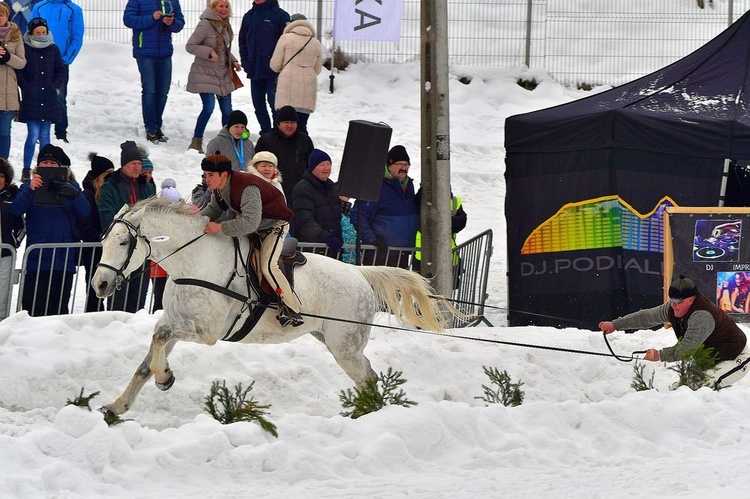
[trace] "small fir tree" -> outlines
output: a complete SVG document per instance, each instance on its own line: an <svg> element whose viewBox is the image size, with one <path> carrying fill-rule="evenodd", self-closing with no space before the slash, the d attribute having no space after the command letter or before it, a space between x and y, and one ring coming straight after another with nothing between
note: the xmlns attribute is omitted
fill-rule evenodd
<svg viewBox="0 0 750 499"><path fill-rule="evenodd" d="M698 345L683 355L680 361L669 367L668 369L677 373L679 377L675 387L683 386L687 386L693 390L706 386L713 388L708 371L714 368L719 360L712 348L702 345Z"/></svg>
<svg viewBox="0 0 750 499"><path fill-rule="evenodd" d="M634 379L631 384L631 387L636 391L644 391L654 389L653 382L655 373L652 370L650 379L647 382L644 378L644 373L645 365L640 363L636 362L634 368Z"/></svg>
<svg viewBox="0 0 750 499"><path fill-rule="evenodd" d="M277 426L266 419L267 410L272 406L259 404L253 397L247 398L254 385L254 380L245 390L240 383L235 385L233 394L227 386L225 381L220 382L216 381L212 383L210 394L205 399L204 409L223 425L241 421L252 422L257 421L261 428L278 438Z"/></svg>
<svg viewBox="0 0 750 499"><path fill-rule="evenodd" d="M380 373L378 377L367 380L364 387L360 389L356 388L352 389L342 390L339 397L345 411L339 413L343 416L350 416L353 420L369 413L377 411L387 405L400 405L406 407L418 404L407 399L403 390L398 387L407 381L401 378L402 371L394 371L390 367L386 374Z"/></svg>
<svg viewBox="0 0 750 499"><path fill-rule="evenodd" d="M501 403L505 406L519 406L523 401L525 394L520 388L523 384L520 380L516 383L512 382L511 377L507 371L500 372L497 368L488 368L483 366L484 373L488 376L493 386L482 385L484 392L484 396L474 398L484 400L486 405L497 403Z"/></svg>
<svg viewBox="0 0 750 499"><path fill-rule="evenodd" d="M84 396L84 387L82 387L79 395L72 400L68 399L67 398L66 405L74 405L80 407L84 407L90 411L91 411L90 404L89 406L91 400L100 394L99 390L87 396Z"/></svg>

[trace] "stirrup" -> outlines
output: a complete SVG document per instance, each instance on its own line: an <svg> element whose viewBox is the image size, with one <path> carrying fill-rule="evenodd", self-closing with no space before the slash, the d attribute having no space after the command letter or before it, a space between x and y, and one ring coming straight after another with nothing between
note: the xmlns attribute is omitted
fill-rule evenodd
<svg viewBox="0 0 750 499"><path fill-rule="evenodd" d="M285 304L281 303L279 306L279 310L277 318L282 327L289 326L291 323L292 327L296 327L300 326L304 324L304 320L300 314L288 308Z"/></svg>

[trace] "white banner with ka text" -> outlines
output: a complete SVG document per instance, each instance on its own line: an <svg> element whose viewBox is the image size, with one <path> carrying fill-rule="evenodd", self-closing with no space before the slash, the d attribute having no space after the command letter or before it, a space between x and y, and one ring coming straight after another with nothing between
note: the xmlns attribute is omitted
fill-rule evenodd
<svg viewBox="0 0 750 499"><path fill-rule="evenodd" d="M403 12L403 0L335 0L333 38L337 41L400 41L402 16Z"/></svg>

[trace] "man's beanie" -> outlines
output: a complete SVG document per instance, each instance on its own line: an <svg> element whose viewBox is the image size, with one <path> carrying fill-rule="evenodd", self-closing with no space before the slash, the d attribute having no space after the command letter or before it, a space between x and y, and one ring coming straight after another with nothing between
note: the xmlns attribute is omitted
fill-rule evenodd
<svg viewBox="0 0 750 499"><path fill-rule="evenodd" d="M202 160L201 164L201 168L203 171L218 172L231 172L232 168L231 161L227 157L222 155L217 151L215 154L207 156Z"/></svg>
<svg viewBox="0 0 750 499"><path fill-rule="evenodd" d="M132 161L142 161L142 156L140 151L138 147L134 141L127 141L121 144L121 166L124 166Z"/></svg>
<svg viewBox="0 0 750 499"><path fill-rule="evenodd" d="M298 115L294 107L288 105L283 107L277 111L277 116L278 122L291 121L298 122Z"/></svg>
<svg viewBox="0 0 750 499"><path fill-rule="evenodd" d="M95 178L98 177L110 169L114 169L114 164L108 159L102 156L98 156L96 152L89 152L89 159L91 163L91 170Z"/></svg>
<svg viewBox="0 0 750 499"><path fill-rule="evenodd" d="M332 161L329 155L323 151L318 149L313 149L308 158L308 169L311 171L317 167L321 162L326 161Z"/></svg>
<svg viewBox="0 0 750 499"><path fill-rule="evenodd" d="M396 145L388 152L387 159L387 164L390 165L397 162L404 161L410 164L410 159L408 155L404 146L400 145Z"/></svg>
<svg viewBox="0 0 750 499"><path fill-rule="evenodd" d="M46 161L50 160L55 162L61 166L69 166L69 159L62 149L52 144L46 144L40 151L37 158L37 164L41 163L42 161Z"/></svg>
<svg viewBox="0 0 750 499"><path fill-rule="evenodd" d="M668 292L669 298L678 298L683 299L698 295L697 287L693 280L687 278L683 275L681 275L671 283Z"/></svg>
<svg viewBox="0 0 750 499"><path fill-rule="evenodd" d="M254 167L257 163L262 162L267 162L273 165L275 168L278 167L278 160L275 154L268 151L260 151L254 155L250 164Z"/></svg>
<svg viewBox="0 0 750 499"><path fill-rule="evenodd" d="M248 119L244 112L237 110L233 110L229 115L227 121L226 127L230 129L233 125L240 124L247 126L248 122Z"/></svg>

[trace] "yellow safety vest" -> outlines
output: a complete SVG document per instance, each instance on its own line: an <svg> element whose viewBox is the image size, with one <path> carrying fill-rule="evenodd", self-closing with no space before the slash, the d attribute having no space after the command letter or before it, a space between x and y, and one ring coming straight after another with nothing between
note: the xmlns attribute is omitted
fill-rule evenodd
<svg viewBox="0 0 750 499"><path fill-rule="evenodd" d="M460 197L456 196L452 196L451 201L451 219L455 216L458 210L462 205ZM418 250L421 248L421 230L416 232L415 244L416 250L414 254L414 258L421 261L421 251ZM454 252L452 254L452 265L457 266L459 263L459 256ZM456 245L456 233L451 233L451 250L455 249Z"/></svg>

